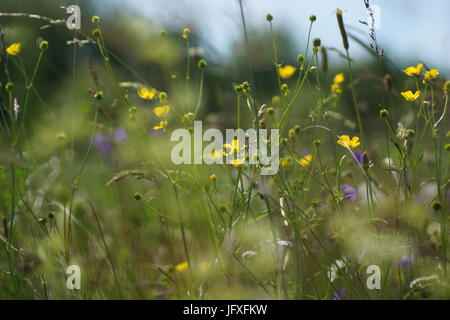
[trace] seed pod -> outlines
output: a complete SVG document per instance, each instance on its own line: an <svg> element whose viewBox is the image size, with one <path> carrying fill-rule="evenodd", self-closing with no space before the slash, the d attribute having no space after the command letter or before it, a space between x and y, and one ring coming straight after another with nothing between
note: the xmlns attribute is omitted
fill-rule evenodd
<svg viewBox="0 0 450 320"><path fill-rule="evenodd" d="M346 51L347 50L349 49L349 44L347 35L344 24L343 19L343 14L342 10L338 9L337 8L336 14L337 20L339 27L341 35L343 41L343 45Z"/></svg>
<svg viewBox="0 0 450 320"><path fill-rule="evenodd" d="M326 48L327 47L321 46L320 49L322 60L322 69L324 73L328 72L328 56Z"/></svg>

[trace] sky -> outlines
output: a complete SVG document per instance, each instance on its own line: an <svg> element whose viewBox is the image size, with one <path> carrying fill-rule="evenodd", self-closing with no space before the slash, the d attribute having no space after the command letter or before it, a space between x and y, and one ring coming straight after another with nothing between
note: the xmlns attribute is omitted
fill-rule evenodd
<svg viewBox="0 0 450 320"><path fill-rule="evenodd" d="M407 62L412 64L423 60L433 67L441 68L441 75L450 76L450 0L370 0L371 6L379 6L379 27L376 31L379 45L394 63ZM335 17L336 7L345 11L344 19L348 28L356 28L365 32L365 39L369 42L367 31L358 21L367 19L368 15L365 8L363 0L243 0L246 19L249 29L268 28L265 17L268 12L274 16L273 27L288 30L299 45L305 43L306 33L309 26L309 15L314 14L318 17L313 29L313 37L320 37L324 45L342 49L342 43ZM147 16L162 28L194 26L197 33L215 49L225 55L230 52L232 43L242 37L242 32L238 0L122 0L119 5L128 6ZM352 57L359 57L364 54L364 50L352 43L350 49ZM100 0L104 2L111 0Z"/></svg>

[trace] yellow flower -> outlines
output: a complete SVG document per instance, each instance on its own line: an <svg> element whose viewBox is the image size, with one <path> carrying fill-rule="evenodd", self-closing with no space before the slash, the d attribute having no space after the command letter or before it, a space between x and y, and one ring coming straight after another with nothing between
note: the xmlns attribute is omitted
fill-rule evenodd
<svg viewBox="0 0 450 320"><path fill-rule="evenodd" d="M6 50L8 55L12 55L14 56L20 53L21 49L21 44L19 43L12 43Z"/></svg>
<svg viewBox="0 0 450 320"><path fill-rule="evenodd" d="M148 88L144 87L138 91L138 96L143 99L148 100L152 100L155 96L157 92L158 91L154 88L153 87L150 91Z"/></svg>
<svg viewBox="0 0 450 320"><path fill-rule="evenodd" d="M360 145L359 137L356 136L351 139L350 138L348 135L344 135L340 136L338 141L336 142L339 144L347 148L347 147L352 149Z"/></svg>
<svg viewBox="0 0 450 320"><path fill-rule="evenodd" d="M333 80L333 84L338 84L338 85L343 83L345 81L345 77L343 73L340 73L336 75L335 76Z"/></svg>
<svg viewBox="0 0 450 320"><path fill-rule="evenodd" d="M235 167L240 167L244 164L245 160L246 159L242 158L240 159L233 159L231 162L231 164Z"/></svg>
<svg viewBox="0 0 450 320"><path fill-rule="evenodd" d="M183 31L182 38L187 39L190 33L190 29L187 28L183 29Z"/></svg>
<svg viewBox="0 0 450 320"><path fill-rule="evenodd" d="M342 93L342 89L340 85L338 84L332 84L331 86L331 90L333 93L340 94Z"/></svg>
<svg viewBox="0 0 450 320"><path fill-rule="evenodd" d="M181 263L177 265L176 265L175 269L177 270L175 271L183 272L187 271L189 266L187 261Z"/></svg>
<svg viewBox="0 0 450 320"><path fill-rule="evenodd" d="M416 76L420 75L420 73L423 67L423 64L421 63L419 63L416 67L412 66L408 67L402 71L405 73L409 76Z"/></svg>
<svg viewBox="0 0 450 320"><path fill-rule="evenodd" d="M287 79L293 76L297 69L296 67L289 65L285 65L287 66L281 67L278 70L280 78Z"/></svg>
<svg viewBox="0 0 450 320"><path fill-rule="evenodd" d="M158 130L163 129L167 126L168 122L166 121L161 121L160 123L153 127L154 130Z"/></svg>
<svg viewBox="0 0 450 320"><path fill-rule="evenodd" d="M230 154L238 153L240 148L240 146L239 148L240 143L238 139L233 139L231 142L231 144L225 144L222 146L226 149L230 149L230 153L229 154L225 152L224 153L225 156L227 156ZM241 149L245 148L245 146L242 148Z"/></svg>
<svg viewBox="0 0 450 320"><path fill-rule="evenodd" d="M439 69L433 69L426 71L424 74L425 81L426 80L430 80L436 78L439 74Z"/></svg>
<svg viewBox="0 0 450 320"><path fill-rule="evenodd" d="M170 110L170 106L166 105L167 106L162 106L154 108L153 111L156 116L160 117L164 117Z"/></svg>
<svg viewBox="0 0 450 320"><path fill-rule="evenodd" d="M401 95L408 101L414 101L418 99L420 95L420 90L417 90L413 95L412 91L401 92Z"/></svg>
<svg viewBox="0 0 450 320"><path fill-rule="evenodd" d="M299 161L302 166L307 166L311 164L312 159L312 155L310 154L307 155L301 158L300 159Z"/></svg>
<svg viewBox="0 0 450 320"><path fill-rule="evenodd" d="M291 164L291 157L287 156L289 157L285 157L280 159L280 163L281 167L285 167Z"/></svg>

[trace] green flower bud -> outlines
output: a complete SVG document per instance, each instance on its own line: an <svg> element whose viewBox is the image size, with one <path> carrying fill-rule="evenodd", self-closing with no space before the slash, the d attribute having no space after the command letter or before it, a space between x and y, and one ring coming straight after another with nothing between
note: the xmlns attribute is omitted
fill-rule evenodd
<svg viewBox="0 0 450 320"><path fill-rule="evenodd" d="M200 59L202 60L199 60L198 64L198 68L203 69L207 67L207 63L204 59Z"/></svg>
<svg viewBox="0 0 450 320"><path fill-rule="evenodd" d="M266 20L270 22L273 20L273 16L271 14L267 14L266 16Z"/></svg>
<svg viewBox="0 0 450 320"><path fill-rule="evenodd" d="M439 201L434 201L432 204L432 208L436 211L438 211L442 209L442 203Z"/></svg>
<svg viewBox="0 0 450 320"><path fill-rule="evenodd" d="M322 142L318 139L316 139L313 141L313 144L315 147L319 147L321 143Z"/></svg>
<svg viewBox="0 0 450 320"><path fill-rule="evenodd" d="M14 88L14 84L11 82L7 82L6 86L5 87L6 91L12 91Z"/></svg>
<svg viewBox="0 0 450 320"><path fill-rule="evenodd" d="M316 16L314 15L310 15L309 20L312 22L316 21Z"/></svg>
<svg viewBox="0 0 450 320"><path fill-rule="evenodd" d="M159 97L160 102L163 103L167 102L167 100L168 96L166 92L160 92Z"/></svg>
<svg viewBox="0 0 450 320"><path fill-rule="evenodd" d="M95 38L96 39L101 37L102 33L100 29L98 28L97 28L93 30L92 33L93 38Z"/></svg>
<svg viewBox="0 0 450 320"><path fill-rule="evenodd" d="M63 141L67 140L67 136L64 132L60 131L62 132L58 132L56 135L56 139L62 141Z"/></svg>
<svg viewBox="0 0 450 320"><path fill-rule="evenodd" d="M223 213L227 212L227 208L226 205L222 204L218 206L218 208L219 212Z"/></svg>
<svg viewBox="0 0 450 320"><path fill-rule="evenodd" d="M313 41L313 46L316 47L320 47L321 43L321 39L319 38L315 38Z"/></svg>
<svg viewBox="0 0 450 320"><path fill-rule="evenodd" d="M447 144L444 146L445 150L450 152L450 144Z"/></svg>
<svg viewBox="0 0 450 320"><path fill-rule="evenodd" d="M266 112L267 112L268 115L273 115L274 113L274 108L270 107L269 107Z"/></svg>
<svg viewBox="0 0 450 320"><path fill-rule="evenodd" d="M449 80L445 82L443 89L445 93L450 93L450 80Z"/></svg>
<svg viewBox="0 0 450 320"><path fill-rule="evenodd" d="M94 98L97 100L102 100L104 95L102 91L99 91L94 94Z"/></svg>
<svg viewBox="0 0 450 320"><path fill-rule="evenodd" d="M388 118L389 114L388 110L386 109L382 109L380 112L380 118L383 119L384 119Z"/></svg>
<svg viewBox="0 0 450 320"><path fill-rule="evenodd" d="M318 71L318 67L316 66L311 66L310 71L310 72L314 73Z"/></svg>
<svg viewBox="0 0 450 320"><path fill-rule="evenodd" d="M293 128L296 133L299 133L301 129L301 126L299 125L295 125Z"/></svg>
<svg viewBox="0 0 450 320"><path fill-rule="evenodd" d="M47 41L43 40L40 44L39 47L41 51L47 51L49 47L49 43Z"/></svg>
<svg viewBox="0 0 450 320"><path fill-rule="evenodd" d="M161 37L165 37L167 35L167 31L165 29L161 29L159 34L160 34Z"/></svg>
<svg viewBox="0 0 450 320"><path fill-rule="evenodd" d="M91 20L92 22L92 23L96 24L100 23L100 19L101 20L99 16L95 15L94 15Z"/></svg>
<svg viewBox="0 0 450 320"><path fill-rule="evenodd" d="M142 198L142 194L138 192L135 192L134 194L134 198L136 201L140 201Z"/></svg>
<svg viewBox="0 0 450 320"><path fill-rule="evenodd" d="M303 54L299 54L297 57L297 61L300 63L303 63L305 59L304 55Z"/></svg>

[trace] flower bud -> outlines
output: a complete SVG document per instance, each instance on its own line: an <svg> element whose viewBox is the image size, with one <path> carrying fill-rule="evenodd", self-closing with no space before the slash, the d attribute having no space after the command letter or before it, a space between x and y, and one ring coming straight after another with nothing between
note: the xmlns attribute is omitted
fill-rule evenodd
<svg viewBox="0 0 450 320"><path fill-rule="evenodd" d="M315 38L313 41L313 46L316 47L320 47L321 43L321 39L319 38Z"/></svg>
<svg viewBox="0 0 450 320"><path fill-rule="evenodd" d="M386 109L382 109L380 112L380 118L383 119L384 119L388 118L389 114L388 110Z"/></svg>
<svg viewBox="0 0 450 320"><path fill-rule="evenodd" d="M267 14L266 16L266 20L270 22L273 20L273 16L271 14Z"/></svg>
<svg viewBox="0 0 450 320"><path fill-rule="evenodd" d="M138 192L135 192L134 194L134 198L136 201L140 201L142 198L142 194Z"/></svg>
<svg viewBox="0 0 450 320"><path fill-rule="evenodd" d="M98 28L97 28L93 30L92 33L93 38L95 38L96 39L101 37L102 33L100 29Z"/></svg>
<svg viewBox="0 0 450 320"><path fill-rule="evenodd" d="M14 88L14 84L11 82L7 82L6 86L5 87L6 90L8 91L12 91Z"/></svg>
<svg viewBox="0 0 450 320"><path fill-rule="evenodd" d="M432 204L432 208L436 211L438 211L442 209L442 203L439 201L434 201Z"/></svg>
<svg viewBox="0 0 450 320"><path fill-rule="evenodd" d="M274 113L274 108L270 107L269 107L266 112L267 112L268 115L273 115Z"/></svg>
<svg viewBox="0 0 450 320"><path fill-rule="evenodd" d="M300 54L297 56L297 60L299 63L303 63L305 59L304 55Z"/></svg>
<svg viewBox="0 0 450 320"><path fill-rule="evenodd" d="M202 60L199 60L198 64L198 68L203 69L207 67L207 63L204 59L200 59Z"/></svg>
<svg viewBox="0 0 450 320"><path fill-rule="evenodd" d="M316 16L314 15L310 15L309 20L312 22L316 21Z"/></svg>
<svg viewBox="0 0 450 320"><path fill-rule="evenodd" d="M216 175L213 174L209 176L210 181L215 182L217 179Z"/></svg>
<svg viewBox="0 0 450 320"><path fill-rule="evenodd" d="M43 40L40 44L39 47L41 51L47 51L49 47L49 43L47 41Z"/></svg>
<svg viewBox="0 0 450 320"><path fill-rule="evenodd" d="M94 98L97 100L102 100L104 95L102 91L99 91L94 94Z"/></svg>
<svg viewBox="0 0 450 320"><path fill-rule="evenodd" d="M94 15L91 20L92 22L92 23L96 24L100 23L100 19L101 20L99 16L95 15Z"/></svg>

